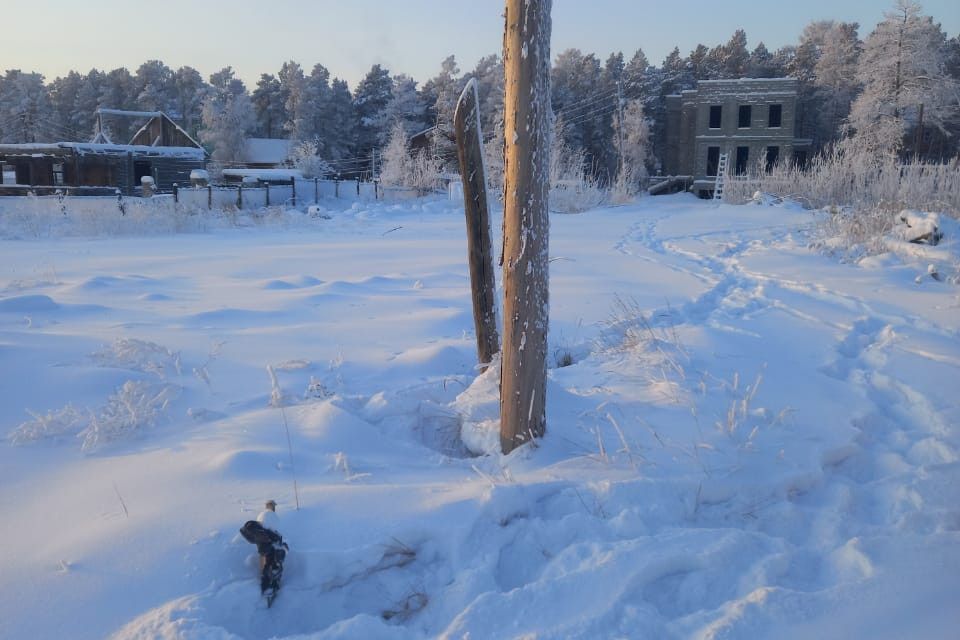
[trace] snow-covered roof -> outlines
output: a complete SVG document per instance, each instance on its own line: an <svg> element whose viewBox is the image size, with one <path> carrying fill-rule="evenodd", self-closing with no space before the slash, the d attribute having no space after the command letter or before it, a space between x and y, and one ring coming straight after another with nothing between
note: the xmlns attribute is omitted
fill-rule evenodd
<svg viewBox="0 0 960 640"><path fill-rule="evenodd" d="M253 164L281 164L288 160L292 150L293 142L287 139L263 138L248 138L245 142L244 149L241 158L242 162Z"/></svg>
<svg viewBox="0 0 960 640"><path fill-rule="evenodd" d="M199 160L204 160L205 152L202 148L188 147L172 147L94 143L64 142L55 143L40 143L0 144L0 153L15 154L53 154L59 151L72 150L78 154L119 155L129 153L140 155L193 158Z"/></svg>
<svg viewBox="0 0 960 640"><path fill-rule="evenodd" d="M143 117L150 118L165 115L163 112L157 111L139 111L104 108L100 108L95 111L96 114L121 116L130 117Z"/></svg>
<svg viewBox="0 0 960 640"><path fill-rule="evenodd" d="M288 180L292 178L302 179L303 175L301 171L296 169L258 169L238 168L222 169L222 174L226 177L237 177L242 178L247 177L251 177L264 180Z"/></svg>
<svg viewBox="0 0 960 640"><path fill-rule="evenodd" d="M698 85L711 84L733 84L753 82L797 82L796 78L791 77L769 78L745 78L733 79L698 80Z"/></svg>

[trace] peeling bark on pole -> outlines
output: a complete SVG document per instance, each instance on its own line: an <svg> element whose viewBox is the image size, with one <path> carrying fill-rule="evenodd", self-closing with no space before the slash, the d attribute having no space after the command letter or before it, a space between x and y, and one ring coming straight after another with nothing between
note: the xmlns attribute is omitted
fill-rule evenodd
<svg viewBox="0 0 960 640"><path fill-rule="evenodd" d="M493 268L488 207L476 80L471 79L463 91L457 103L454 119L458 158L462 179L468 243L468 256L472 288L473 310L479 363L483 372L499 350L499 337L496 324L495 283Z"/></svg>
<svg viewBox="0 0 960 640"><path fill-rule="evenodd" d="M503 232L504 340L501 364L501 446L504 454L545 432L546 361L548 317L548 193L549 157L551 0L506 0L504 45L505 91L505 202Z"/></svg>

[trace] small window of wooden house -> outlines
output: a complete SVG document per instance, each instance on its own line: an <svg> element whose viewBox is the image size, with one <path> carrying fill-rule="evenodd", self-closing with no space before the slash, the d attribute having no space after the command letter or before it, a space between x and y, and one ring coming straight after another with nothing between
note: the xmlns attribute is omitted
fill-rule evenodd
<svg viewBox="0 0 960 640"><path fill-rule="evenodd" d="M738 120L738 128L749 128L751 124L752 109L751 105L742 105L739 107Z"/></svg>
<svg viewBox="0 0 960 640"><path fill-rule="evenodd" d="M64 173L64 163L56 163L52 165L53 177L53 185L60 186L65 184Z"/></svg>
<svg viewBox="0 0 960 640"><path fill-rule="evenodd" d="M772 171L778 161L780 149L779 146L768 146L766 150L766 170L768 173Z"/></svg>
<svg viewBox="0 0 960 640"><path fill-rule="evenodd" d="M138 160L134 162L134 182L135 186L139 186L141 183L141 178L146 176L148 177L152 176L151 169L152 171L151 162Z"/></svg>
<svg viewBox="0 0 960 640"><path fill-rule="evenodd" d="M768 128L780 128L782 121L782 105L779 104L769 105L769 111Z"/></svg>
<svg viewBox="0 0 960 640"><path fill-rule="evenodd" d="M708 147L707 152L707 161L706 176L717 176L720 152L720 147L716 146L714 147Z"/></svg>
<svg viewBox="0 0 960 640"><path fill-rule="evenodd" d="M739 146L736 151L736 156L735 175L746 175L749 158L749 147L745 146Z"/></svg>
<svg viewBox="0 0 960 640"><path fill-rule="evenodd" d="M714 105L710 106L709 119L709 128L714 129L720 129L722 125L722 105Z"/></svg>

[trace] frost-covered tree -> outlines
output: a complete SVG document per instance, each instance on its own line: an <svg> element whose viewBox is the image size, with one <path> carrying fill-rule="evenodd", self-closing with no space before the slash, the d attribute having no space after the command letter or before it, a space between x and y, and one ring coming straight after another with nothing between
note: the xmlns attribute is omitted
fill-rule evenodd
<svg viewBox="0 0 960 640"><path fill-rule="evenodd" d="M455 164L455 147L453 127L453 118L457 101L465 83L465 79L460 77L460 71L454 55L450 55L441 62L441 69L438 75L424 83L422 94L428 103L427 117L432 118L431 122L436 125L437 129L433 137L436 153L447 160L452 160Z"/></svg>
<svg viewBox="0 0 960 640"><path fill-rule="evenodd" d="M492 134L488 140L484 142L483 152L485 171L489 187L502 195L504 164L504 128L503 121L501 118L494 126Z"/></svg>
<svg viewBox="0 0 960 640"><path fill-rule="evenodd" d="M288 61L283 64L278 74L282 96L284 100L284 108L286 115L286 119L283 125L283 129L291 138L296 139L296 115L300 110L300 104L304 98L306 80L301 66L296 61Z"/></svg>
<svg viewBox="0 0 960 640"><path fill-rule="evenodd" d="M77 97L83 82L83 77L75 71L71 71L65 76L56 78L48 87L52 112L51 116L52 120L51 127L57 130L56 135L63 140L80 140L83 136L81 132L74 130L72 123L77 101Z"/></svg>
<svg viewBox="0 0 960 640"><path fill-rule="evenodd" d="M318 152L316 144L312 141L301 141L295 145L290 158L295 168L299 170L307 178L317 178L324 177L333 173L331 166L324 160Z"/></svg>
<svg viewBox="0 0 960 640"><path fill-rule="evenodd" d="M201 123L202 102L210 90L210 86L204 81L199 71L189 66L181 66L173 75L173 86L175 98L174 108L169 115L179 122L192 137L198 135Z"/></svg>
<svg viewBox="0 0 960 640"><path fill-rule="evenodd" d="M439 167L435 156L424 149L413 151L408 147L408 135L402 122L396 121L392 127L387 144L382 151L382 160L380 178L384 185L389 186L413 188L422 193L428 192L437 186Z"/></svg>
<svg viewBox="0 0 960 640"><path fill-rule="evenodd" d="M557 56L551 72L551 93L554 112L559 115L564 125L564 142L576 150L583 152L589 166L605 178L610 176L605 162L610 152L612 135L610 122L617 107L616 87L604 82L603 71L599 60L592 54L584 54L578 49L567 49Z"/></svg>
<svg viewBox="0 0 960 640"><path fill-rule="evenodd" d="M393 76L393 85L391 97L378 117L378 146L384 146L393 133L395 123L399 122L403 124L405 131L415 133L425 128L426 105L422 102L420 94L417 89L417 81L404 74Z"/></svg>
<svg viewBox="0 0 960 640"><path fill-rule="evenodd" d="M629 60L626 62L623 69L623 90L629 94L645 91L646 79L650 65L647 57L642 49L638 49Z"/></svg>
<svg viewBox="0 0 960 640"><path fill-rule="evenodd" d="M104 108L117 109L137 109L134 78L126 68L122 67L108 72L102 84L99 106ZM133 132L130 119L106 119L102 121L105 135L116 143L126 143L132 136Z"/></svg>
<svg viewBox="0 0 960 640"><path fill-rule="evenodd" d="M702 44L698 44L690 53L687 57L688 67L696 80L704 80L709 79L709 72L708 57L710 52L709 48Z"/></svg>
<svg viewBox="0 0 960 640"><path fill-rule="evenodd" d="M960 108L956 82L945 72L946 37L940 26L928 16L921 15L921 6L909 0L899 0L895 7L866 39L857 69L857 79L864 88L852 105L849 121L858 141L865 149L875 152L919 151L907 136L917 127L931 127L945 133L945 124Z"/></svg>
<svg viewBox="0 0 960 640"><path fill-rule="evenodd" d="M104 73L96 69L91 69L83 78L75 99L71 123L72 127L80 134L79 140L86 141L91 139L95 134L95 113L100 105L100 99L106 77Z"/></svg>
<svg viewBox="0 0 960 640"><path fill-rule="evenodd" d="M774 56L767 48L763 42L760 42L751 53L747 65L745 76L756 78L772 78L784 76L784 70L777 65L777 60Z"/></svg>
<svg viewBox="0 0 960 640"><path fill-rule="evenodd" d="M476 79L481 122L481 129L485 135L490 135L503 119L504 73L502 60L497 54L491 54L480 59L474 69L465 75L463 79L464 87L470 79Z"/></svg>
<svg viewBox="0 0 960 640"><path fill-rule="evenodd" d="M857 32L859 25L855 23L842 23L834 23L826 33L814 69L814 83L819 115L819 124L816 139L821 144L837 138L842 124L849 114L851 105L858 89L856 74L861 45Z"/></svg>
<svg viewBox="0 0 960 640"><path fill-rule="evenodd" d="M51 142L55 138L64 138L63 134L53 130L55 116L51 106L49 92L42 75L35 73L24 73L19 70L8 70L4 76L0 85L0 124L3 143L18 143Z"/></svg>
<svg viewBox="0 0 960 640"><path fill-rule="evenodd" d="M408 151L407 134L403 122L398 120L392 125L386 146L382 150L382 161L380 173L380 179L385 186L405 186L409 175L410 156Z"/></svg>
<svg viewBox="0 0 960 640"><path fill-rule="evenodd" d="M742 77L746 74L750 60L750 55L747 48L747 35L743 29L737 29L729 41L721 48L722 54L721 67L722 73L724 78L738 78Z"/></svg>
<svg viewBox="0 0 960 640"><path fill-rule="evenodd" d="M228 67L210 77L213 89L203 101L202 112L202 129L200 133L201 141L210 148L213 161L220 166L240 161L248 135L255 126L256 122L251 100L242 82L233 77L232 69Z"/></svg>
<svg viewBox="0 0 960 640"><path fill-rule="evenodd" d="M647 165L650 159L650 147L651 139L649 123L643 112L642 100L630 100L624 108L622 123L617 123L617 134L622 137L623 151L622 160L614 186L615 194L621 199L628 199L633 197L640 191L640 182L647 174Z"/></svg>
<svg viewBox="0 0 960 640"><path fill-rule="evenodd" d="M160 60L150 60L139 66L134 76L134 84L135 100L138 108L147 111L171 111L175 101L174 72Z"/></svg>

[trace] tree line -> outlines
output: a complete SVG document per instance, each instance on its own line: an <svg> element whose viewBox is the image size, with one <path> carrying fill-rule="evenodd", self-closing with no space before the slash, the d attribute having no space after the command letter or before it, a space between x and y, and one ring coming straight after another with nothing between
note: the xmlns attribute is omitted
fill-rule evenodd
<svg viewBox="0 0 960 640"><path fill-rule="evenodd" d="M799 80L797 136L812 139L816 148L824 148L844 136L857 135L872 149L937 160L957 155L960 127L960 36L951 37L914 2L901 0L863 40L857 23L818 21L806 25L797 42L771 52L762 41L748 49L747 33L739 29L725 42L712 47L699 44L685 56L675 47L659 65L651 64L641 48L628 58L618 51L602 61L594 54L571 49L560 52L552 63L552 106L566 144L582 156L586 171L598 179L613 181L621 159L616 137L623 106L634 103L649 127L653 151L646 157L647 169L656 172L665 135L665 96L695 87L698 80L791 77ZM128 69L73 71L48 83L41 74L8 69L0 78L0 143L20 143L91 139L95 133L97 108L164 111L209 149L218 164L237 162L246 137L289 138L339 172L350 174L369 171L399 123L408 136L433 127L437 161L453 165L452 122L457 97L468 80L477 79L483 128L487 136L502 135L503 69L499 55L483 57L474 68L463 72L452 54L441 62L439 73L421 84L376 63L353 89L319 63L308 70L295 61L286 62L275 74L263 74L251 89L228 66L205 78L193 67L170 68L160 60L148 60L131 73ZM133 134L129 120L106 118L104 131L113 142L126 142Z"/></svg>

